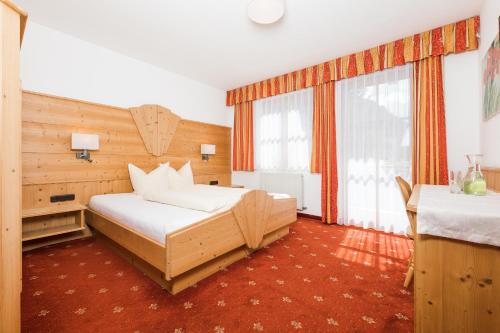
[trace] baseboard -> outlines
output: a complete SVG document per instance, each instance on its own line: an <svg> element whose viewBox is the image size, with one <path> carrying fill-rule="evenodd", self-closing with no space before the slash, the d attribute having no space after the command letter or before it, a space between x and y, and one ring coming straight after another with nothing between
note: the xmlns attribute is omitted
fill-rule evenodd
<svg viewBox="0 0 500 333"><path fill-rule="evenodd" d="M317 220L321 221L321 216L318 216L304 213L298 212L297 211L297 216L303 218L305 218Z"/></svg>

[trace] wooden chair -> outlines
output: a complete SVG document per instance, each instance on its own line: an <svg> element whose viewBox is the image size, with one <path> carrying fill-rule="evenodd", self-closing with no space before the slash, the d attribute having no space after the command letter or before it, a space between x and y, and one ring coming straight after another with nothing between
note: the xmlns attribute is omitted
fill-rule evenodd
<svg viewBox="0 0 500 333"><path fill-rule="evenodd" d="M411 229L411 233L407 236L413 240L416 234L416 217L415 213L410 211L406 209L406 206L410 198L412 191L411 187L407 181L400 177L398 175L395 179L399 186L405 203L405 209L407 213ZM404 287L407 288L411 282L414 272L414 251L413 251L409 260L408 270L406 276L404 283Z"/></svg>

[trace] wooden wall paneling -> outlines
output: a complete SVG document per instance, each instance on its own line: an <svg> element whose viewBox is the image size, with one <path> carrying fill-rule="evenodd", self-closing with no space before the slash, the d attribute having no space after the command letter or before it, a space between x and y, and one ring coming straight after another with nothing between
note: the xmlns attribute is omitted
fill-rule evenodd
<svg viewBox="0 0 500 333"><path fill-rule="evenodd" d="M199 184L203 184L210 185L211 180L212 181L217 181L220 186L230 186L231 184L231 174L217 174L213 175L195 175L194 177L195 183Z"/></svg>
<svg viewBox="0 0 500 333"><path fill-rule="evenodd" d="M76 132L83 133L98 134L100 139L101 145L99 153L106 154L143 155L147 153L145 146L140 137L137 137L135 132L124 130L93 128L86 129L73 125L48 124L26 121L23 123L22 140L23 152L28 153L68 153L71 149L71 133Z"/></svg>
<svg viewBox="0 0 500 333"><path fill-rule="evenodd" d="M23 153L23 184L49 184L67 182L76 182L92 180L120 180L129 179L129 176L127 167L128 163L133 163L139 167L149 171L158 166L158 160L150 155L111 155L92 152L92 164L84 160L75 159L75 153L70 153L50 154L28 153Z"/></svg>
<svg viewBox="0 0 500 333"><path fill-rule="evenodd" d="M86 132L97 130L106 130L111 129L115 131L127 132L131 135L139 139L136 126L129 111L125 109L91 103L37 93L24 91L23 96L23 122L33 122L41 124L46 124L72 126Z"/></svg>
<svg viewBox="0 0 500 333"><path fill-rule="evenodd" d="M75 201L87 205L92 196L98 194L123 193L132 192L133 190L129 180L99 181L91 181L51 184L29 185L23 185L23 208L38 208L53 205L61 205L66 204L65 202L57 203L50 203L50 196L53 195L70 193L75 194Z"/></svg>
<svg viewBox="0 0 500 333"><path fill-rule="evenodd" d="M226 127L214 125L194 121L180 120L177 131L167 152L167 155L160 157L161 162L169 161L174 168L179 168L189 159L193 168L194 175L196 183L200 183L207 184L211 181L217 180L219 185L226 186L231 185L231 131ZM202 161L200 157L200 146L205 143L216 145L216 155L210 157L208 161ZM203 169L203 174L197 171ZM197 133L194 136L190 133Z"/></svg>
<svg viewBox="0 0 500 333"><path fill-rule="evenodd" d="M488 188L494 191L499 192L500 192L500 168L496 168L486 167L482 170L486 179L487 185Z"/></svg>
<svg viewBox="0 0 500 333"><path fill-rule="evenodd" d="M173 137L166 153L159 157L151 155L144 144L130 110L109 106L31 92L23 92L23 207L27 208L58 204L50 202L50 196L56 194L74 193L78 202L87 205L91 196L98 194L132 192L127 165L133 163L149 172L161 163L169 161L174 168L179 168L190 159L192 165L195 182L207 184L215 179L222 185L231 185L230 148L231 143L230 128L187 120L179 120ZM93 163L76 159L71 147L71 135L74 132L99 134L100 140L100 150L91 152ZM210 157L209 161L201 161L200 148L201 143L217 144L217 154Z"/></svg>
<svg viewBox="0 0 500 333"><path fill-rule="evenodd" d="M122 158L123 162L117 165L105 165L99 166L87 165L87 162L73 166L74 160L74 155L70 154L62 159L58 159L61 167L59 169L55 160L53 164L45 164L43 161L38 165L31 165L28 157L25 162L25 170L23 179L26 192L22 194L24 202L36 202L40 203L49 200L46 194L64 194L65 187L61 184L72 184L73 188L80 189L75 184L82 184L81 187L86 187L98 185L105 189L111 187L111 190L101 192L116 193L118 188L122 189L120 191L130 192L131 189L127 167L127 163L131 162L148 171L154 169L160 161L145 163L138 158L139 160ZM220 185L230 185L231 181L231 174L225 170L224 166L215 162L203 164L202 161L192 160L192 164L194 172L194 178L196 183L208 184L212 180L218 180ZM177 169L186 162L186 159L176 158L166 158L165 161L175 161L171 164ZM51 161L48 157L46 161ZM203 169L201 174L199 169ZM86 166L89 170L85 170Z"/></svg>
<svg viewBox="0 0 500 333"><path fill-rule="evenodd" d="M26 13L20 9L12 1L0 0L0 67L1 81L0 86L2 97L0 104L0 332L20 332L20 294L22 286L21 279L21 165L21 92L19 72L20 68L20 43L26 20Z"/></svg>

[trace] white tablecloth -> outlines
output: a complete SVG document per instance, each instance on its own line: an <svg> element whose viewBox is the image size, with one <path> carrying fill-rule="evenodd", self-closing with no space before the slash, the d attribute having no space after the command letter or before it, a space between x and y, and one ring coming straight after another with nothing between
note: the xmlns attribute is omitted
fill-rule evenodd
<svg viewBox="0 0 500 333"><path fill-rule="evenodd" d="M500 246L500 194L496 193L489 193L484 196L477 196L461 194L450 194L448 186L440 186L422 185L420 191L419 201L417 209L417 233L444 237L472 242L476 243Z"/></svg>

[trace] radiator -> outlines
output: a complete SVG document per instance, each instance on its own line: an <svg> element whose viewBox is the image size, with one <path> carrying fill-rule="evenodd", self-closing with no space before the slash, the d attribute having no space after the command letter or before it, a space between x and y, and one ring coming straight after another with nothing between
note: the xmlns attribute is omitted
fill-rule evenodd
<svg viewBox="0 0 500 333"><path fill-rule="evenodd" d="M303 175L296 173L278 173L264 172L260 174L260 185L259 183L261 189L271 193L280 193L287 194L297 199L297 209L301 210L305 209L303 200L304 196L303 183Z"/></svg>

